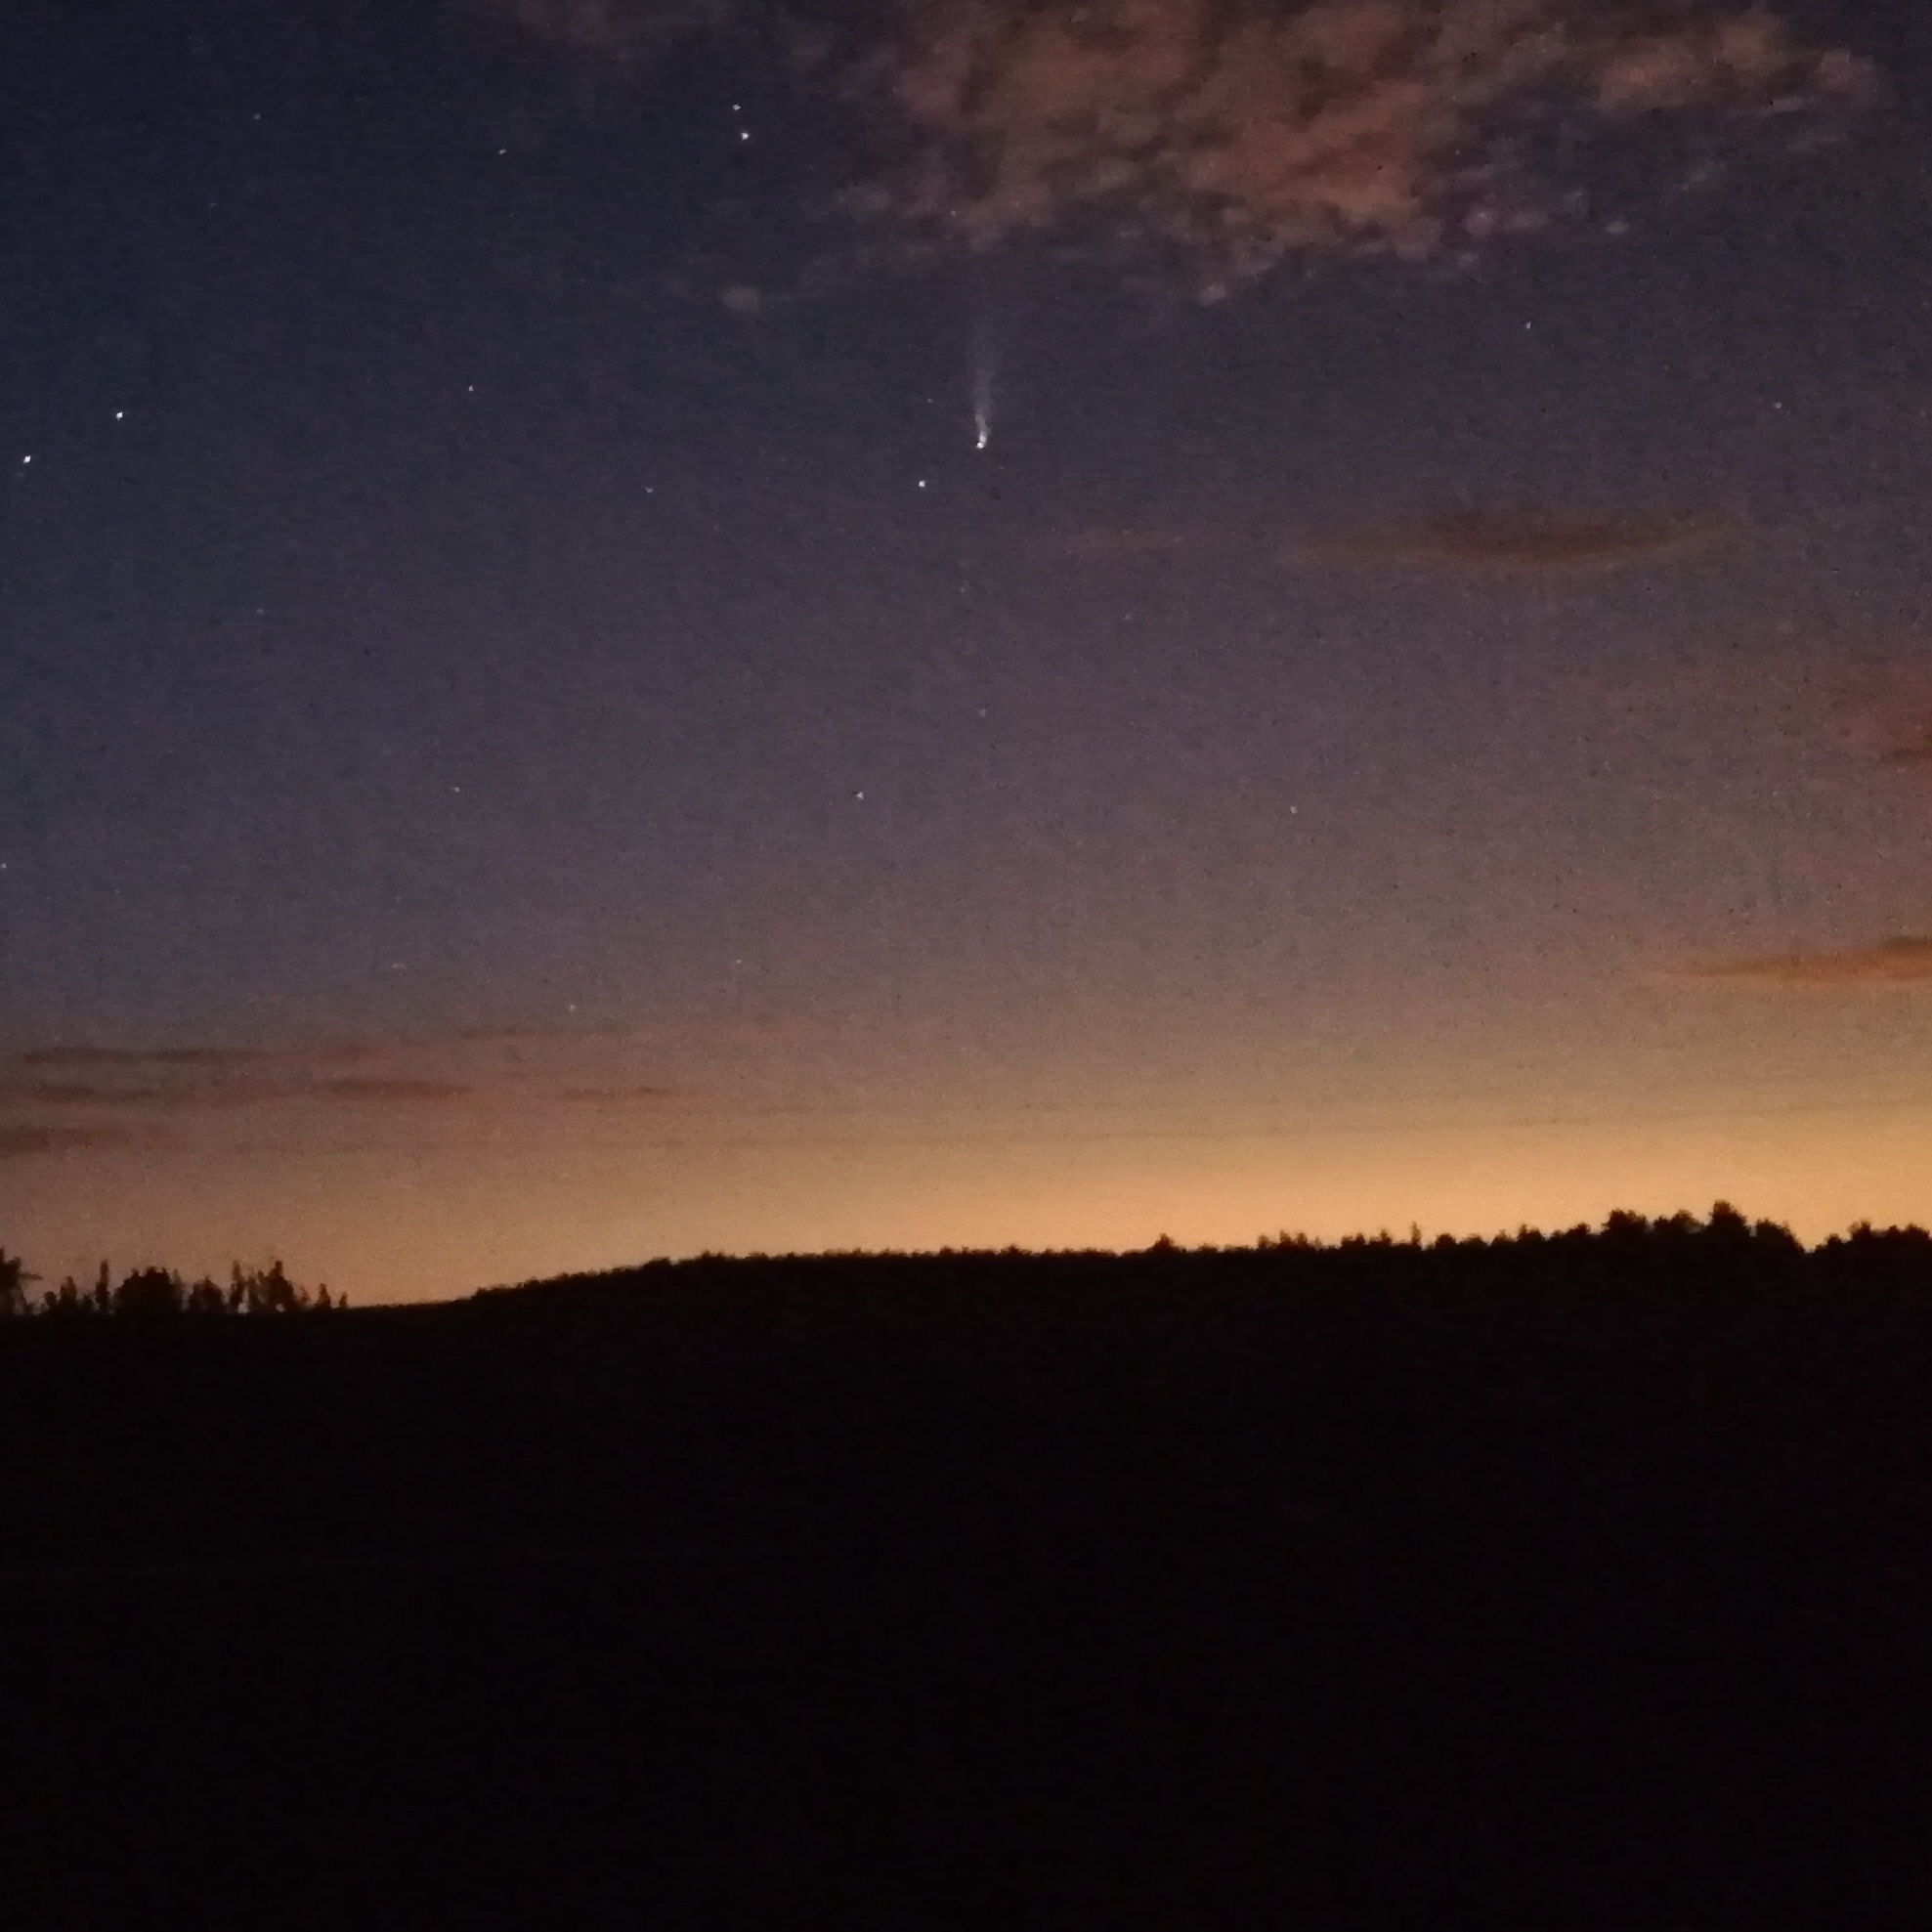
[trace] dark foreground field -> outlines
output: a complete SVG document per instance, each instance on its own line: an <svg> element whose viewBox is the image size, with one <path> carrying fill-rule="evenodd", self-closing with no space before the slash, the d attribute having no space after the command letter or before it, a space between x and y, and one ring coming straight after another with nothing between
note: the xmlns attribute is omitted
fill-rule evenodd
<svg viewBox="0 0 1932 1932"><path fill-rule="evenodd" d="M1932 1243L1877 1237L1812 1257L1734 1229L1479 1249L697 1264L423 1309L256 1319L10 1321L0 1341L0 1921L21 1926L862 1928L1742 1928L1932 1925Z"/></svg>

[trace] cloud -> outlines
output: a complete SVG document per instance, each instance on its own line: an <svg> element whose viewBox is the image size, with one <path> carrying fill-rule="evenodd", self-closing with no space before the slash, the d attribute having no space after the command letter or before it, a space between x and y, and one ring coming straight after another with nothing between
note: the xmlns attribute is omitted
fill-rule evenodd
<svg viewBox="0 0 1932 1932"><path fill-rule="evenodd" d="M98 1083L36 1081L0 1089L0 1099L21 1099L36 1105L61 1107L122 1106L166 1103L177 1090L155 1086L118 1086Z"/></svg>
<svg viewBox="0 0 1932 1932"><path fill-rule="evenodd" d="M165 1083L31 1081L0 1086L0 1102L65 1109L117 1109L137 1113L213 1111L255 1106L301 1097L317 1090L312 1083L298 1080L237 1079L223 1075L212 1078L186 1078Z"/></svg>
<svg viewBox="0 0 1932 1932"><path fill-rule="evenodd" d="M1820 953L1799 953L1747 958L1686 970L1674 977L1704 982L1803 990L1880 989L1932 982L1932 936L1899 936L1869 947Z"/></svg>
<svg viewBox="0 0 1932 1932"><path fill-rule="evenodd" d="M621 1039L634 1030L620 1022L589 1022L566 1025L549 1025L507 1023L476 1024L451 1028L440 1033L416 1036L390 1044L397 1046L430 1046L444 1041L467 1046L503 1045Z"/></svg>
<svg viewBox="0 0 1932 1932"><path fill-rule="evenodd" d="M364 1043L332 1043L285 1050L43 1048L15 1054L11 1065L31 1075L46 1070L89 1072L103 1077L88 1079L18 1078L0 1083L0 1104L65 1109L121 1109L136 1113L213 1111L312 1099L330 1101L441 1101L468 1097L476 1091L470 1084L438 1078L327 1074L322 1069L373 1056L377 1050ZM481 1037L494 1040L503 1036L494 1029Z"/></svg>
<svg viewBox="0 0 1932 1932"><path fill-rule="evenodd" d="M305 1091L324 1100L354 1102L444 1102L473 1097L478 1090L471 1084L431 1079L384 1078L333 1078L317 1083Z"/></svg>
<svg viewBox="0 0 1932 1932"><path fill-rule="evenodd" d="M590 1023L563 1025L478 1023L422 1033L325 1039L274 1048L193 1046L158 1048L54 1045L24 1050L0 1061L22 1072L64 1071L137 1075L175 1074L202 1075L212 1080L264 1073L271 1069L302 1069L419 1056L444 1051L623 1039L632 1030L620 1023Z"/></svg>
<svg viewBox="0 0 1932 1932"><path fill-rule="evenodd" d="M78 1045L49 1045L0 1056L0 1064L24 1072L63 1072L140 1076L197 1075L216 1080L258 1074L273 1067L303 1067L362 1062L408 1046L408 1041L338 1038L277 1048L244 1048L193 1046L160 1048Z"/></svg>
<svg viewBox="0 0 1932 1932"><path fill-rule="evenodd" d="M138 1049L78 1046L53 1046L26 1051L14 1056L14 1065L24 1068L124 1069L176 1068L203 1070L218 1073L256 1065L275 1056L263 1051L203 1048Z"/></svg>
<svg viewBox="0 0 1932 1932"><path fill-rule="evenodd" d="M1290 549L1289 560L1364 565L1419 565L1481 571L1547 572L1600 568L1681 553L1712 542L1724 533L1715 522L1564 515L1545 512L1472 511L1440 514L1411 528L1353 537L1323 540Z"/></svg>
<svg viewBox="0 0 1932 1932"><path fill-rule="evenodd" d="M1891 748L1885 754L1886 762L1918 765L1932 764L1932 725L1920 725L1912 742Z"/></svg>
<svg viewBox="0 0 1932 1932"><path fill-rule="evenodd" d="M748 51L783 44L824 106L856 118L844 207L904 254L983 253L1022 240L1131 266L1135 276L1219 301L1297 256L1333 253L1462 258L1495 239L1579 220L1603 220L1592 186L1647 173L1667 193L1712 175L1740 129L1755 124L1815 142L1877 97L1876 69L1849 50L1809 45L1767 6L1725 0L880 0L856 10L751 0L470 0L553 49L633 67L697 36L737 37ZM751 283L733 283L720 297L735 313L754 314L764 298Z"/></svg>
<svg viewBox="0 0 1932 1932"><path fill-rule="evenodd" d="M1290 8L1244 0L899 0L880 44L859 55L844 78L845 92L873 117L884 158L850 199L854 210L934 246L981 252L1026 237L1068 243L1080 252L1166 262L1205 300L1219 299L1302 253L1379 252L1419 259L1462 253L1494 236L1534 231L1588 207L1575 171L1619 135L1653 145L1665 124L1820 121L1871 97L1874 70L1847 52L1809 48L1765 9L1610 0L1314 0Z"/></svg>
<svg viewBox="0 0 1932 1932"><path fill-rule="evenodd" d="M129 1119L204 1115L266 1107L415 1109L469 1101L514 1107L593 1096L588 1083L649 1070L629 1066L641 1038L634 1027L594 1021L561 1026L508 1022L471 1023L419 1034L294 1044L271 1048L49 1046L0 1058L0 1116L122 1115ZM672 1097L668 1090L640 1081L596 1087L595 1097L622 1100Z"/></svg>
<svg viewBox="0 0 1932 1932"><path fill-rule="evenodd" d="M142 1138L126 1130L114 1128L84 1128L40 1124L0 1124L0 1161L30 1158L75 1151L131 1145Z"/></svg>
<svg viewBox="0 0 1932 1932"><path fill-rule="evenodd" d="M563 1091L560 1097L569 1102L600 1105L687 1099L692 1095L678 1090L645 1084L636 1084L627 1086L571 1088Z"/></svg>
<svg viewBox="0 0 1932 1932"><path fill-rule="evenodd" d="M313 1099L325 1101L438 1102L471 1097L478 1090L469 1083L430 1078L385 1077L332 1077L312 1079L233 1080L185 1080L166 1085L101 1082L28 1082L0 1088L0 1103L22 1102L43 1107L126 1110L135 1113L218 1111Z"/></svg>

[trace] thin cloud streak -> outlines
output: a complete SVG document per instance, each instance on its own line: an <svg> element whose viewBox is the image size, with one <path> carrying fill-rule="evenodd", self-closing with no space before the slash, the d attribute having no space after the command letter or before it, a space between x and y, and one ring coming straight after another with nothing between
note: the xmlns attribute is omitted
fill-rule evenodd
<svg viewBox="0 0 1932 1932"><path fill-rule="evenodd" d="M519 1045L570 1041L610 1040L631 1037L637 1030L620 1022L557 1026L513 1023L469 1025L450 1029L442 1033L418 1036L398 1045L422 1046L445 1042L467 1046L492 1045Z"/></svg>
<svg viewBox="0 0 1932 1932"><path fill-rule="evenodd" d="M559 1026L525 1024L472 1024L414 1034L375 1035L306 1042L279 1048L236 1048L201 1045L157 1048L56 1044L27 1049L0 1058L0 1065L27 1072L59 1070L148 1073L162 1070L206 1074L217 1078L271 1067L327 1066L388 1058L413 1058L444 1050L617 1040L637 1037L639 1029L614 1022Z"/></svg>
<svg viewBox="0 0 1932 1932"><path fill-rule="evenodd" d="M646 1038L637 1029L613 1023L554 1027L535 1024L492 1023L454 1027L420 1035L299 1044L276 1048L45 1046L0 1059L0 1113L32 1123L8 1126L24 1153L85 1144L94 1128L60 1121L65 1114L120 1115L129 1120L214 1115L252 1109L351 1108L406 1112L462 1104L525 1109L563 1101L613 1105L690 1097L689 1092L645 1079L654 1069L611 1049Z"/></svg>
<svg viewBox="0 0 1932 1932"><path fill-rule="evenodd" d="M176 1048L106 1048L87 1046L52 1046L25 1051L13 1056L13 1064L21 1068L126 1069L179 1068L217 1073L258 1065L276 1056L264 1051L197 1047Z"/></svg>
<svg viewBox="0 0 1932 1932"><path fill-rule="evenodd" d="M0 1162L13 1161L72 1152L118 1148L146 1142L147 1138L119 1128L88 1128L44 1124L0 1124Z"/></svg>
<svg viewBox="0 0 1932 1932"><path fill-rule="evenodd" d="M1430 567L1481 572L1548 573L1601 569L1679 555L1714 544L1726 532L1717 522L1477 510L1438 514L1411 528L1349 537L1321 539L1288 548L1286 561L1362 567Z"/></svg>
<svg viewBox="0 0 1932 1932"><path fill-rule="evenodd" d="M456 1101L475 1097L480 1091L472 1084L427 1079L386 1078L340 1078L318 1082L305 1092L326 1101L412 1103Z"/></svg>
<svg viewBox="0 0 1932 1932"><path fill-rule="evenodd" d="M22 1071L59 1070L136 1073L186 1072L223 1078L276 1065L343 1063L374 1057L383 1048L375 1042L340 1040L310 1043L287 1049L256 1049L198 1046L158 1048L54 1045L30 1049L0 1058L0 1063Z"/></svg>
<svg viewBox="0 0 1932 1932"><path fill-rule="evenodd" d="M185 1081L172 1086L37 1082L0 1088L0 1104L22 1103L44 1107L121 1110L136 1113L223 1111L318 1099L327 1101L444 1101L471 1097L478 1090L471 1084L430 1079L343 1077L313 1080L245 1080Z"/></svg>
<svg viewBox="0 0 1932 1932"><path fill-rule="evenodd" d="M74 1107L169 1105L180 1090L155 1086L120 1087L96 1083L37 1081L0 1087L0 1103L21 1101L34 1106Z"/></svg>
<svg viewBox="0 0 1932 1932"><path fill-rule="evenodd" d="M644 1084L623 1086L569 1088L558 1096L567 1102L599 1106L642 1102L660 1102L689 1100L698 1097L687 1091Z"/></svg>
<svg viewBox="0 0 1932 1932"><path fill-rule="evenodd" d="M1819 953L1795 953L1746 958L1683 970L1669 977L1696 982L1797 990L1889 989L1932 983L1932 936L1900 936L1869 947Z"/></svg>
<svg viewBox="0 0 1932 1932"><path fill-rule="evenodd" d="M1884 754L1886 763L1907 765L1932 765L1932 726L1921 727L1915 741L1889 749Z"/></svg>

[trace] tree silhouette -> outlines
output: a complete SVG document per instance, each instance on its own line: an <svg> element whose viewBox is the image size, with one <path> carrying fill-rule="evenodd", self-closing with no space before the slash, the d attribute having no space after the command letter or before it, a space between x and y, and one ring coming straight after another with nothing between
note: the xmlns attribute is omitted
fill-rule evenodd
<svg viewBox="0 0 1932 1932"><path fill-rule="evenodd" d="M226 1312L227 1303L224 1291L213 1279L203 1275L188 1288L185 1304L186 1311L195 1314L218 1314Z"/></svg>
<svg viewBox="0 0 1932 1932"><path fill-rule="evenodd" d="M227 1287L204 1275L190 1283L177 1271L153 1264L131 1270L116 1283L105 1260L88 1287L69 1274L36 1298L28 1294L26 1285L39 1278L26 1269L23 1260L0 1247L0 1318L43 1315L61 1318L107 1315L150 1319L181 1315L285 1314L346 1309L349 1299L322 1286L314 1292L290 1279L280 1260L250 1267L233 1265Z"/></svg>
<svg viewBox="0 0 1932 1932"><path fill-rule="evenodd" d="M265 1268L242 1269L237 1263L231 1270L230 1307L251 1314L301 1312L310 1307L309 1294L287 1278L281 1262L278 1258Z"/></svg>
<svg viewBox="0 0 1932 1932"><path fill-rule="evenodd" d="M118 1314L140 1318L167 1317L181 1312L186 1305L186 1293L180 1276L159 1267L148 1267L127 1274L113 1293L113 1310Z"/></svg>
<svg viewBox="0 0 1932 1932"><path fill-rule="evenodd" d="M27 1310L26 1283L37 1278L26 1271L22 1258L10 1255L0 1247L0 1317L24 1314Z"/></svg>

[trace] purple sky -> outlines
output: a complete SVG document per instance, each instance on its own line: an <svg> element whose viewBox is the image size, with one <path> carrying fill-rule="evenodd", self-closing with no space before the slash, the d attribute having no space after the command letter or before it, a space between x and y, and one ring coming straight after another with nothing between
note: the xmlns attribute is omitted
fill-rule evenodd
<svg viewBox="0 0 1932 1932"><path fill-rule="evenodd" d="M1567 172L1511 185L1524 232L1499 237L1432 150L1412 180L1448 240L1302 239L1224 288L1154 161L1129 188L1138 229L1056 186L1036 227L986 225L1032 182L1024 68L980 83L989 110L868 106L728 15L679 38L657 10L557 8L549 37L457 10L233 3L71 23L45 8L1 81L12 162L0 340L0 1238L44 1274L156 1259L193 1268L270 1255L371 1301L694 1248L1242 1240L1282 1227L1481 1228L1737 1201L1814 1234L1857 1217L1920 1220L1932 1123L1932 953L1886 943L1932 930L1932 648L1921 509L1932 482L1924 29L1908 7L1790 15L1791 44L1857 64L1856 111L1769 113L1785 73L1711 96L1720 13L1699 12L1688 111L1600 112L1610 72L1657 74L1657 50L1616 43L1526 103L1568 102ZM1348 186L1330 159L1251 188L1305 134L1220 104L1241 222L1286 221ZM1375 101L1353 165L1381 181L1417 144ZM1131 107L1159 44L1080 84ZM921 224L909 185L924 178L981 224ZM947 53L908 5L896 75ZM991 446L973 449L973 365L991 377ZM1109 157L1083 134L1054 183Z"/></svg>

